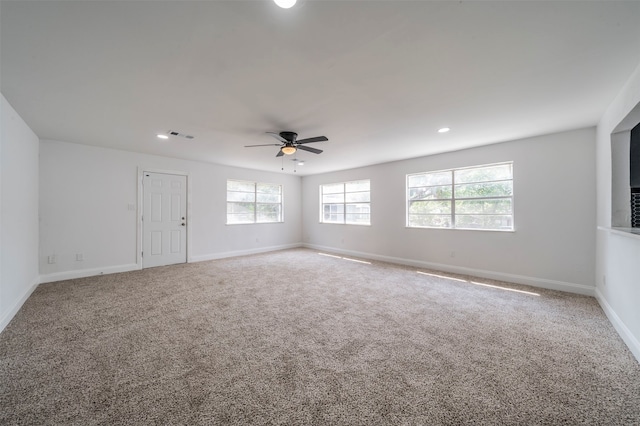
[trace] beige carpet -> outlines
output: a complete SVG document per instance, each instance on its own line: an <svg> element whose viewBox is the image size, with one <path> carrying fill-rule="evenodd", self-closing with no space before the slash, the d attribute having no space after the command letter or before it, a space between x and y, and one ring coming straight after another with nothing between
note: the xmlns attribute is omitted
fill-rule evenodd
<svg viewBox="0 0 640 426"><path fill-rule="evenodd" d="M640 366L622 342L593 298L495 282L489 284L540 294L536 295L474 284L423 274L414 269L381 263L367 264L317 254L314 250L297 249L258 255L168 267L40 285L0 337L0 424L107 424L307 424L311 425L528 424L640 424Z"/></svg>

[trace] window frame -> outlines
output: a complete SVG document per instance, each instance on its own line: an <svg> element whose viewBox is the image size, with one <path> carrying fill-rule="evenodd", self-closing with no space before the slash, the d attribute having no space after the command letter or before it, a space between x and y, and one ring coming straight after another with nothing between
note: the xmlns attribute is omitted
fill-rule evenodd
<svg viewBox="0 0 640 426"><path fill-rule="evenodd" d="M451 230L477 231L498 232L515 232L515 199L514 176L514 161L507 161L503 162L439 170L411 173L406 175L405 191L405 227L413 229L428 229ZM450 202L450 213L442 214L450 216L450 220L451 226L446 227L434 226L419 226L410 224L410 212L411 204L410 193L412 188L421 188L418 186L409 187L409 183L410 177L415 176L449 172L451 175L451 184L431 185L427 187L434 187L441 186L450 188L451 194L451 198L439 198L429 199L428 201ZM502 200L505 199L510 200L511 206L511 213L503 215L511 217L511 229L481 228L476 228L460 226L456 226L456 201L474 201L497 200ZM511 195L505 196L465 197L456 197L456 185L486 183L495 183L498 182L511 182ZM480 169L504 165L511 165L511 179L502 179L470 182L456 183L456 172L473 169Z"/></svg>
<svg viewBox="0 0 640 426"><path fill-rule="evenodd" d="M245 225L268 224L284 223L284 185L277 183L261 182L236 179L226 179L226 201L225 206L227 207L226 218L226 225ZM229 213L228 206L231 203L246 203L253 204L253 222L229 222L229 215L236 215L233 213ZM253 185L254 201L229 201L229 192L252 193L248 191L229 191L229 182L236 182L244 184L249 184ZM258 202L258 185L270 185L279 187L279 191L280 203ZM276 205L280 205L279 216L279 220L275 221L258 221L258 206L263 204Z"/></svg>
<svg viewBox="0 0 640 426"><path fill-rule="evenodd" d="M319 224L340 225L371 226L371 179L355 179L357 180L320 184L319 187ZM347 222L348 213L347 206L351 204L364 204L368 205L368 213L350 213L353 214L367 214L369 218L368 223ZM324 214L325 206L332 206L335 205L342 205L342 213L337 212L336 214L342 214L342 222L330 221L324 220ZM368 191L346 191L347 185L348 184L367 181L368 183ZM368 201L357 201L347 202L347 194L355 194L357 193L368 193ZM323 195L342 194L342 202L325 203ZM324 187L325 187L334 185L342 185L342 192L339 192L324 194Z"/></svg>

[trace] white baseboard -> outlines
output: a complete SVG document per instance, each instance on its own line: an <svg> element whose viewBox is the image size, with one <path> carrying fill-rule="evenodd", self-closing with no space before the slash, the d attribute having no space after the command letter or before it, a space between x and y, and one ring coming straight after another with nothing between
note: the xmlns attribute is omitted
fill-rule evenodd
<svg viewBox="0 0 640 426"><path fill-rule="evenodd" d="M596 298L609 320L632 353L636 359L640 362L640 342L626 326L606 300L603 294L596 287L595 294Z"/></svg>
<svg viewBox="0 0 640 426"><path fill-rule="evenodd" d="M191 256L188 261L190 263L234 257L268 252L303 247L302 243L296 243L290 244L276 246L272 246L253 249L241 250L224 252L208 254L207 255Z"/></svg>
<svg viewBox="0 0 640 426"><path fill-rule="evenodd" d="M16 302L12 308L4 314L0 320L0 332L2 332L10 322L20 309L33 292L37 287L39 283L39 278L35 278L31 285Z"/></svg>
<svg viewBox="0 0 640 426"><path fill-rule="evenodd" d="M67 271L42 275L40 277L40 283L45 283L100 275L132 271L142 269L141 265L135 264L126 264L124 265L111 266L107 267ZM196 256L190 256L186 263L190 263L247 255L293 248L298 248L303 245L299 243L266 247L254 249L225 252Z"/></svg>
<svg viewBox="0 0 640 426"><path fill-rule="evenodd" d="M473 268L408 259L387 256L355 251L304 243L303 247L348 255L358 257L392 263L421 268L437 270L445 272L497 280L543 288L573 293L591 296L595 295L595 287L579 284L534 277L477 269Z"/></svg>
<svg viewBox="0 0 640 426"><path fill-rule="evenodd" d="M142 269L138 264L126 264L124 265L119 265L100 268L86 269L67 271L48 274L40 276L40 283L44 283L53 282L71 279L81 278L100 275L132 271Z"/></svg>

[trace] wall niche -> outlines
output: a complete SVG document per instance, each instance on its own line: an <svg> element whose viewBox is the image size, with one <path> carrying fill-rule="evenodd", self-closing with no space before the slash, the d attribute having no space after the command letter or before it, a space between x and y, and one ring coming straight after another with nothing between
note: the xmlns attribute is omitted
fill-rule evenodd
<svg viewBox="0 0 640 426"><path fill-rule="evenodd" d="M618 126L611 135L611 183L612 187L611 212L611 228L640 228L640 104L638 104Z"/></svg>

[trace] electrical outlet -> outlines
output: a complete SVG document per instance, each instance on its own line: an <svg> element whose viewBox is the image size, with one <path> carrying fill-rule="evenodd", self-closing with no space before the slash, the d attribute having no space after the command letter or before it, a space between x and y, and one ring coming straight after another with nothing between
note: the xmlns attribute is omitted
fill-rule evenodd
<svg viewBox="0 0 640 426"><path fill-rule="evenodd" d="M49 256L48 257L48 264L55 264L56 262L56 257L55 255L51 255Z"/></svg>
<svg viewBox="0 0 640 426"><path fill-rule="evenodd" d="M78 253L77 255L76 253L76 261L83 261L84 259L83 260L83 255L82 253Z"/></svg>
<svg viewBox="0 0 640 426"><path fill-rule="evenodd" d="M453 258L455 258L456 254L456 252L452 250L450 253L450 257Z"/></svg>

